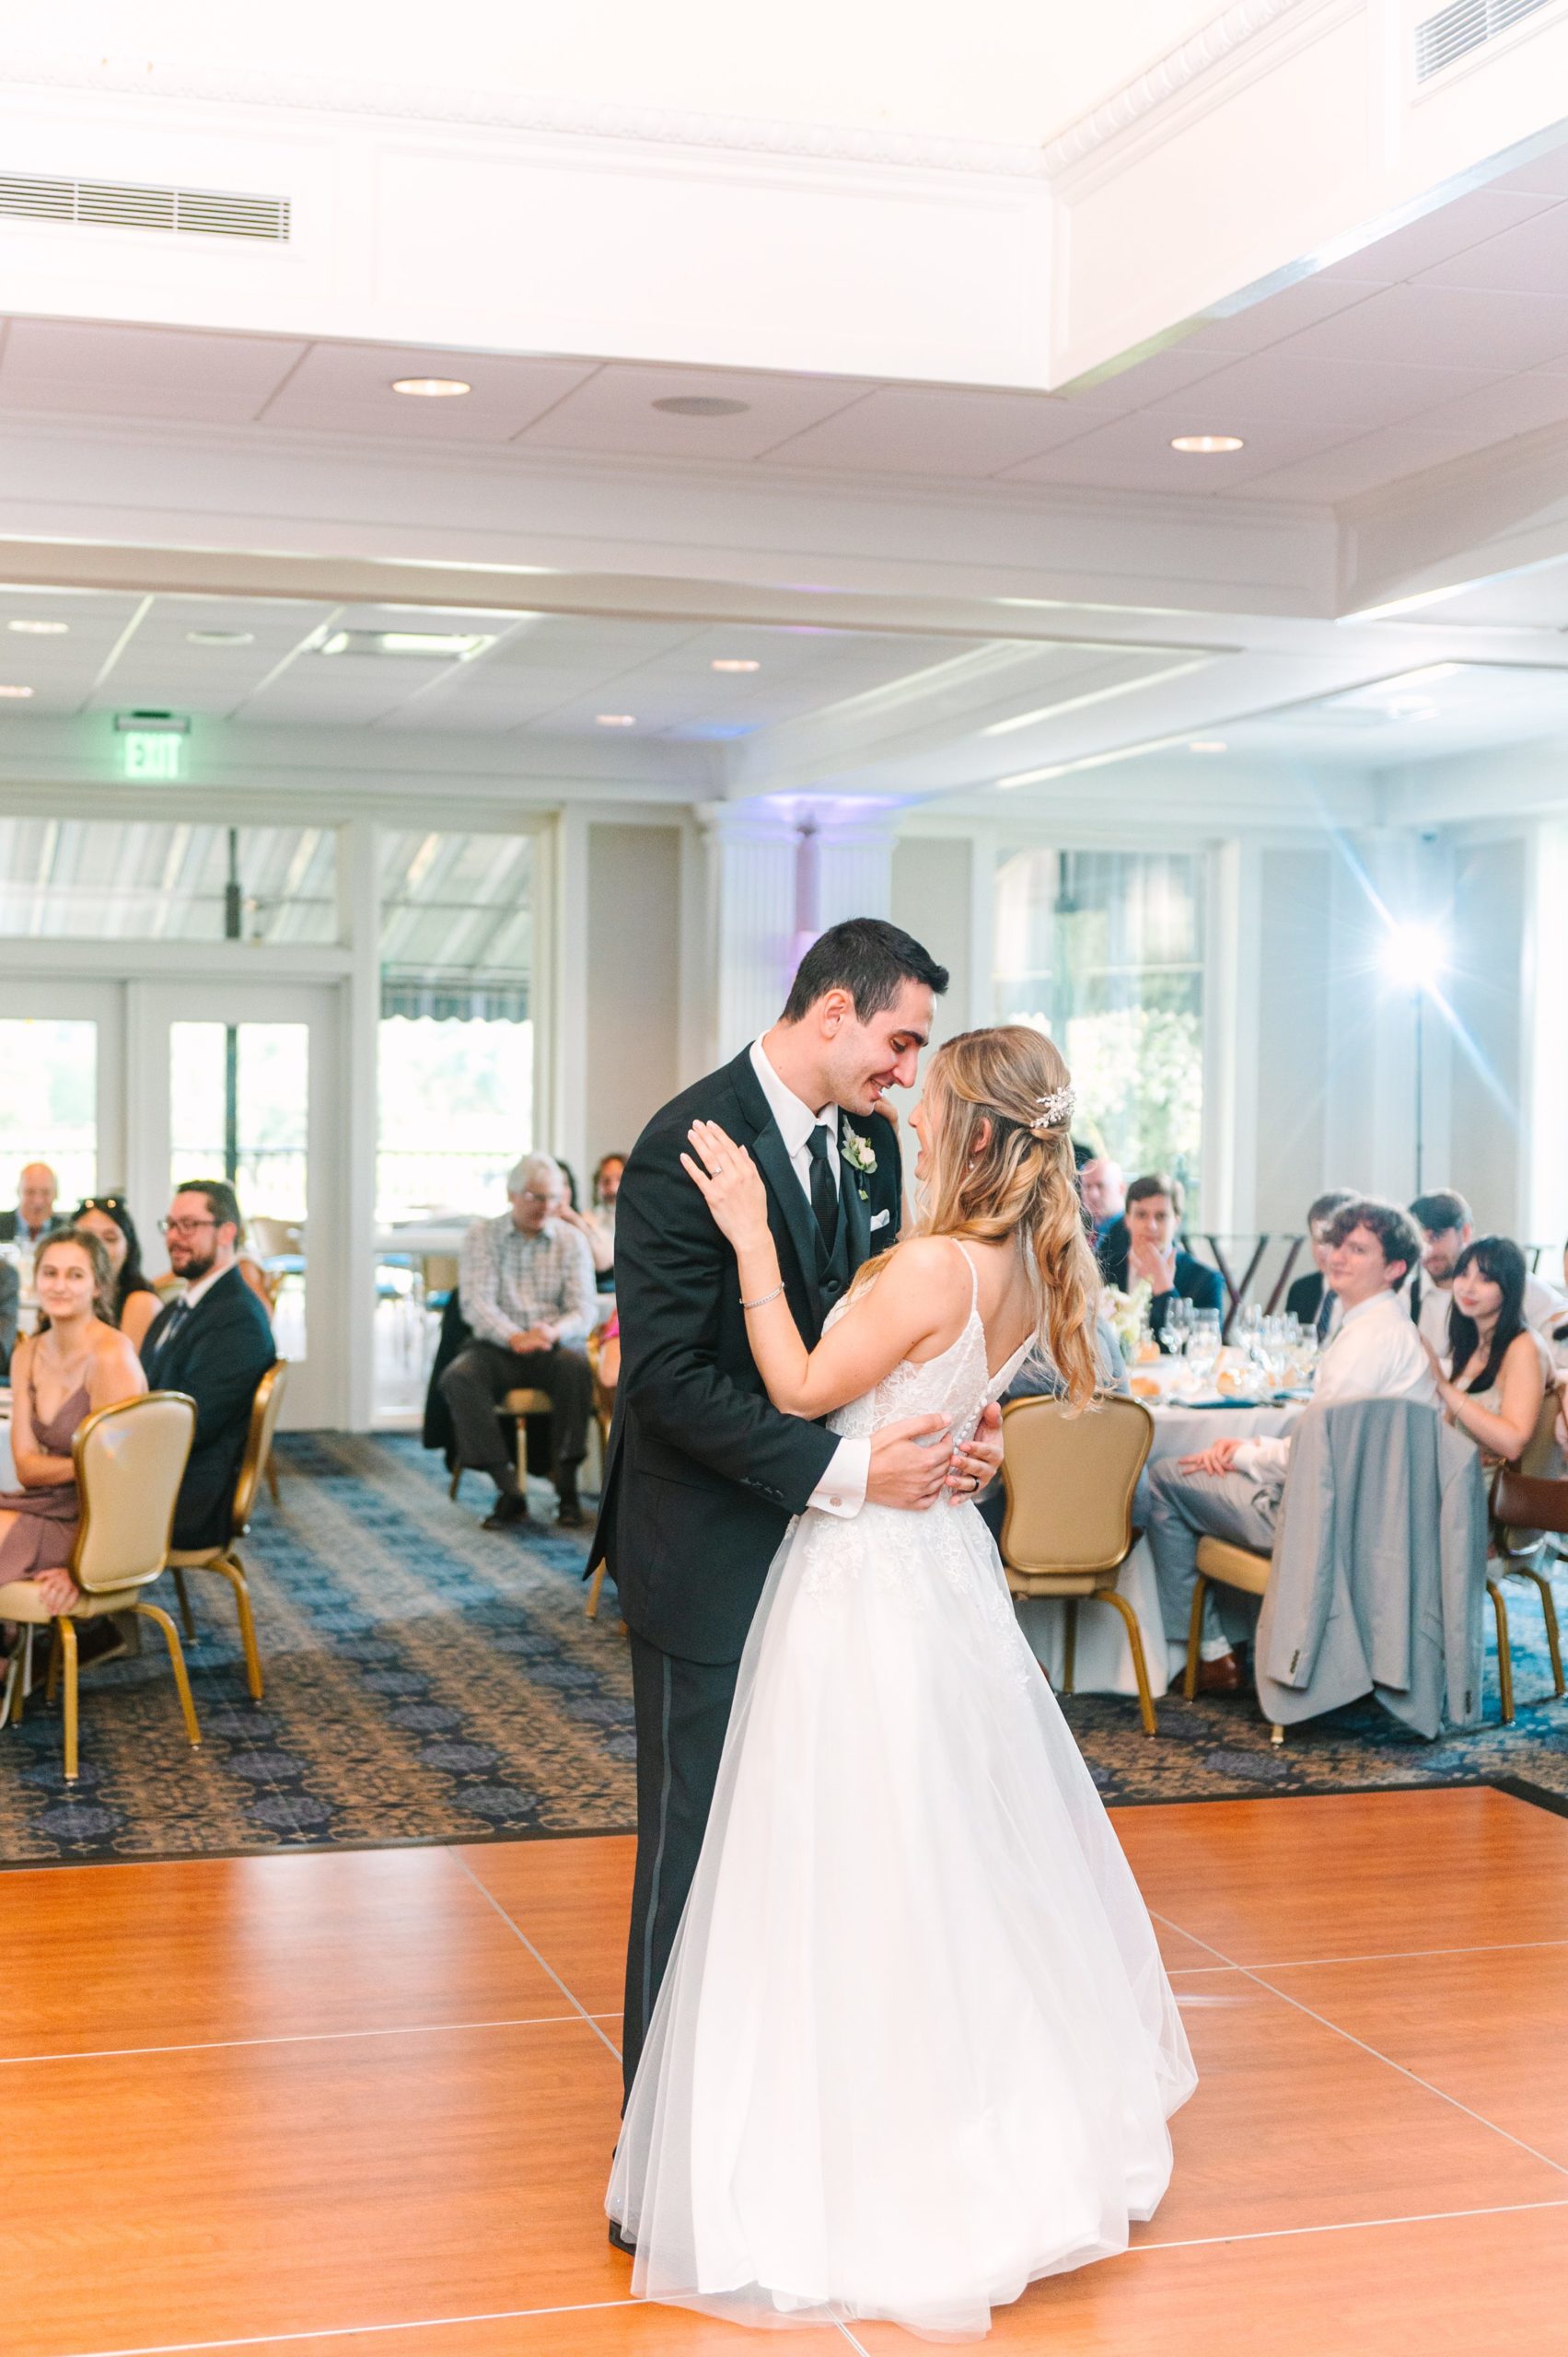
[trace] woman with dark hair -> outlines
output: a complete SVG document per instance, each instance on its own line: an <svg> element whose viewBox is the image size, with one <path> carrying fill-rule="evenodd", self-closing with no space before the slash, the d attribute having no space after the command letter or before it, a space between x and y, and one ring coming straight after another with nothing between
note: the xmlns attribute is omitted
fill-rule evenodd
<svg viewBox="0 0 1568 2357"><path fill-rule="evenodd" d="M1489 1459L1516 1461L1533 1438L1551 1376L1550 1355L1543 1341L1524 1321L1527 1262L1519 1247L1508 1238L1489 1236L1469 1243L1456 1262L1448 1322L1448 1355L1441 1362L1431 1353L1438 1391L1448 1420L1467 1432Z"/></svg>
<svg viewBox="0 0 1568 2357"><path fill-rule="evenodd" d="M12 1582L35 1580L51 1612L68 1612L80 1599L68 1571L80 1514L71 1446L75 1431L91 1412L145 1394L147 1381L130 1340L111 1324L112 1277L106 1251L97 1236L71 1225L50 1230L36 1251L34 1281L41 1314L40 1331L19 1342L13 1364L13 1454L19 1490L0 1494L0 1590Z"/></svg>
<svg viewBox="0 0 1568 2357"><path fill-rule="evenodd" d="M73 1217L73 1226L96 1237L105 1248L112 1278L113 1321L137 1351L163 1305L143 1270L140 1243L134 1222L122 1195L111 1193L82 1199Z"/></svg>

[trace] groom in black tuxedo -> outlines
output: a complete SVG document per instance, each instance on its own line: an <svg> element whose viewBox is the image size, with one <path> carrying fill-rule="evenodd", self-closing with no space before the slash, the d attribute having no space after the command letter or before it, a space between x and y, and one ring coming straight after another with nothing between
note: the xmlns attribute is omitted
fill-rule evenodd
<svg viewBox="0 0 1568 2357"><path fill-rule="evenodd" d="M699 1855L746 1637L772 1561L791 1518L809 1506L849 1515L867 1502L916 1511L935 1504L950 1485L969 1494L993 1472L1002 1454L995 1414L957 1464L940 1416L912 1417L866 1439L846 1440L772 1407L748 1343L736 1259L679 1161L693 1120L711 1120L749 1148L764 1178L785 1295L802 1337L812 1345L859 1265L897 1240L903 1190L896 1125L878 1109L889 1086L911 1086L947 974L909 935L878 919L854 919L823 934L803 959L780 1022L728 1065L684 1091L649 1121L625 1166L617 1209L616 1276L623 1358L591 1563L608 1562L630 1633L637 1732L638 1846L628 1959L623 2049L628 2090Z"/></svg>

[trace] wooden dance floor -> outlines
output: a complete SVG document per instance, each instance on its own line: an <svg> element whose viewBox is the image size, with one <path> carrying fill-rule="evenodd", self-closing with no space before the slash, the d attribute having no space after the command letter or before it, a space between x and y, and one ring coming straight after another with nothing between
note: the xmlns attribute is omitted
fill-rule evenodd
<svg viewBox="0 0 1568 2357"><path fill-rule="evenodd" d="M587 1840L0 1875L0 2156L9 2222L0 2270L0 2348L7 2357L98 2357L229 2348L288 2357L678 2357L763 2345L744 2330L629 2303L629 2263L607 2247L600 2202L618 2118L617 2011L630 1842ZM1064 2357L1205 2357L1248 2348L1272 2357L1470 2357L1568 2344L1568 1820L1491 1789L1228 1803L1122 1811L1116 1823L1160 1926L1203 2083L1175 2125L1177 2176L1164 2209L1122 2258L1038 2285L996 2320L993 2346ZM901 2332L869 2325L768 2343L803 2357L916 2349Z"/></svg>

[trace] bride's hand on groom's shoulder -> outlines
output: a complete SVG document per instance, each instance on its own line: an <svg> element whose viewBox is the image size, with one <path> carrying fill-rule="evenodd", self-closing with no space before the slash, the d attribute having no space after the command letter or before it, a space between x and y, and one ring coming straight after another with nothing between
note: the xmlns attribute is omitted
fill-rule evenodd
<svg viewBox="0 0 1568 2357"><path fill-rule="evenodd" d="M767 1198L761 1177L746 1149L733 1142L718 1124L700 1120L692 1123L689 1132L692 1153L681 1153L681 1165L699 1188L720 1230L738 1249L761 1240L768 1232Z"/></svg>

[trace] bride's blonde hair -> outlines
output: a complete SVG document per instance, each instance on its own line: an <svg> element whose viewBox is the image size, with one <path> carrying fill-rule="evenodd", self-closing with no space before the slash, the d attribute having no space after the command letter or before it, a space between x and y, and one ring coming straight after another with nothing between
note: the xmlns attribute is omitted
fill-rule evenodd
<svg viewBox="0 0 1568 2357"><path fill-rule="evenodd" d="M1074 1097L1068 1069L1052 1041L1024 1026L1005 1026L960 1034L939 1048L927 1071L924 1090L937 1115L917 1234L993 1241L1016 1233L1038 1268L1042 1305L1041 1342L1074 1408L1087 1404L1099 1380L1095 1332L1101 1280L1085 1232L1070 1132Z"/></svg>

